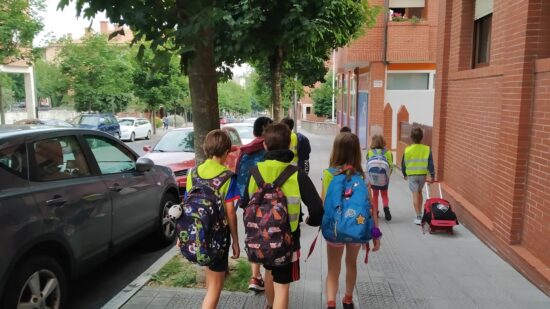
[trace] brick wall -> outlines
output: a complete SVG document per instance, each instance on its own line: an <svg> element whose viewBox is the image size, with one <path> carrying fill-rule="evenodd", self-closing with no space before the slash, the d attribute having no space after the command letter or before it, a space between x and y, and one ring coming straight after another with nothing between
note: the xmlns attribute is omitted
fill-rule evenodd
<svg viewBox="0 0 550 309"><path fill-rule="evenodd" d="M548 96L550 85L550 59L543 59L550 56L550 23L542 15L550 9L550 2L537 0L515 1L494 1L490 55L490 63L487 67L472 69L473 0L447 0L440 2L440 25L437 62L436 98L434 127L434 155L437 171L452 202L456 204L461 220L480 237L550 296L550 237L550 195L544 191L550 186L550 110Z"/></svg>
<svg viewBox="0 0 550 309"><path fill-rule="evenodd" d="M386 147L391 150L392 140L392 130L393 126L392 122L393 114L393 109L392 109L390 104L386 102L384 109L384 138L386 143Z"/></svg>

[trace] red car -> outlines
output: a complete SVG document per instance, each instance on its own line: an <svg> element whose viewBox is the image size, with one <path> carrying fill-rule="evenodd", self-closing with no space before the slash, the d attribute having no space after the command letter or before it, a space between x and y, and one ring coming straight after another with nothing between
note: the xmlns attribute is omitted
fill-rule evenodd
<svg viewBox="0 0 550 309"><path fill-rule="evenodd" d="M188 171L195 166L194 139L194 132L192 128L182 128L172 130L166 133L154 147L144 145L143 150L148 153L143 156L152 160L155 164L169 167L175 175L179 188L180 194L183 198L185 191ZM232 145L232 149L226 161L226 166L234 172L240 153L239 148L242 144L239 134L234 128L227 127L222 129L228 133L231 139Z"/></svg>

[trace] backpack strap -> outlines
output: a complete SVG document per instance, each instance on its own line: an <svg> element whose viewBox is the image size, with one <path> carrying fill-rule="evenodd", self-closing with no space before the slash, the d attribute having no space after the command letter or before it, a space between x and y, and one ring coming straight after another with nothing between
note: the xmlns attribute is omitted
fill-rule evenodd
<svg viewBox="0 0 550 309"><path fill-rule="evenodd" d="M292 165L288 165L279 176L273 183L273 186L276 187L281 187L294 173L298 171L298 169L296 166Z"/></svg>
<svg viewBox="0 0 550 309"><path fill-rule="evenodd" d="M256 166L250 168L250 172L253 178L258 186L258 188L262 188L264 186L265 182L262 177L258 167Z"/></svg>
<svg viewBox="0 0 550 309"><path fill-rule="evenodd" d="M229 170L225 170L217 176L213 178L208 180L210 186L216 191L217 191L235 174Z"/></svg>

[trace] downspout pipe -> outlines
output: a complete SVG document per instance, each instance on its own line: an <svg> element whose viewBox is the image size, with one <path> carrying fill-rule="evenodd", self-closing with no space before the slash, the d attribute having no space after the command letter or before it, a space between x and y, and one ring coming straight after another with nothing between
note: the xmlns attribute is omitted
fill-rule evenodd
<svg viewBox="0 0 550 309"><path fill-rule="evenodd" d="M384 17L384 37L383 52L383 61L384 65L387 65L388 63L387 59L388 31L389 11L389 0L385 0L384 9L385 12Z"/></svg>

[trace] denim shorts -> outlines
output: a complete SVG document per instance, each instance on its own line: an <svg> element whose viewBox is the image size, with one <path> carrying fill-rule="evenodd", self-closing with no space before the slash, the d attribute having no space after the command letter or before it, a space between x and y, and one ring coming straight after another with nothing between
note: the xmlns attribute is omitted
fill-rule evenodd
<svg viewBox="0 0 550 309"><path fill-rule="evenodd" d="M411 176L407 176L408 180L409 188L412 192L421 192L423 189L426 179L426 175L409 175Z"/></svg>

